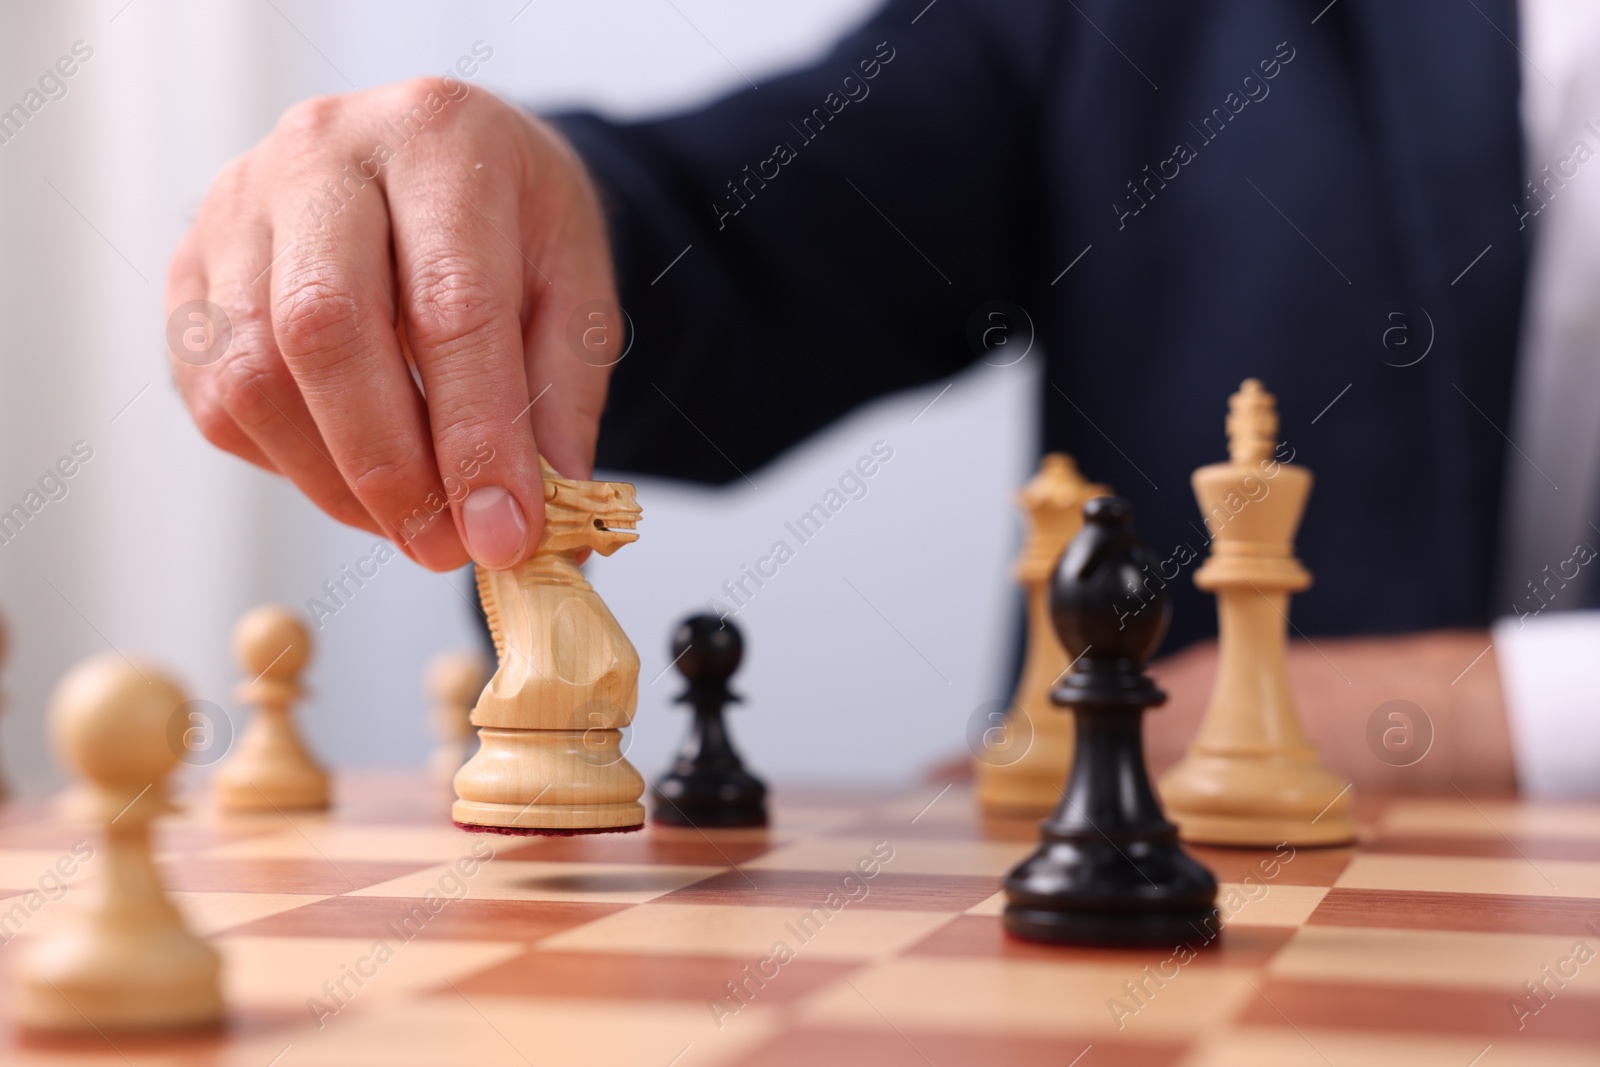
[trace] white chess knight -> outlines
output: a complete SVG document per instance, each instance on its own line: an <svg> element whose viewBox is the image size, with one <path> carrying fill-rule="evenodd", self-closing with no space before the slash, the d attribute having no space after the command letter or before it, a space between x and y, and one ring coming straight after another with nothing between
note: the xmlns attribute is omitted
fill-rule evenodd
<svg viewBox="0 0 1600 1067"><path fill-rule="evenodd" d="M153 666L132 664L111 653L79 663L58 684L50 710L50 728L57 748L85 781L68 798L72 814L104 829L103 851L98 863L102 877L83 886L57 931L39 941L17 967L13 1020L24 1028L48 1031L104 1031L177 1029L214 1024L222 1014L218 952L190 932L167 896L151 858L149 826L153 818L173 810L167 799L166 779L179 759L169 740L169 724L186 702L179 688Z"/></svg>
<svg viewBox="0 0 1600 1067"><path fill-rule="evenodd" d="M316 810L327 807L329 798L328 775L303 744L293 721L293 707L306 695L299 679L311 656L311 636L299 617L288 608L267 604L244 615L233 634L234 653L245 676L235 691L239 701L257 708L235 747L218 769L212 785L219 808L228 811Z"/></svg>
<svg viewBox="0 0 1600 1067"><path fill-rule="evenodd" d="M644 822L643 779L621 752L621 728L630 725L637 700L639 660L632 643L579 569L575 556L586 547L604 556L639 538L635 529L640 513L631 484L567 480L544 464L546 520L541 543L528 561L504 571L477 570L479 592L498 654L498 668L476 703L471 720L479 729L479 750L456 775L452 818L457 824L533 832L592 832L638 828Z"/></svg>
<svg viewBox="0 0 1600 1067"><path fill-rule="evenodd" d="M1354 839L1349 782L1324 766L1300 723L1286 671L1289 594L1309 588L1312 578L1293 553L1293 540L1311 489L1311 471L1281 462L1275 457L1278 423L1274 398L1251 378L1231 398L1227 427L1231 460L1198 469L1191 481L1212 537L1211 555L1193 577L1199 587L1217 594L1219 617L1217 677L1205 719L1185 758L1161 779L1163 805L1185 840L1223 846L1340 845Z"/></svg>

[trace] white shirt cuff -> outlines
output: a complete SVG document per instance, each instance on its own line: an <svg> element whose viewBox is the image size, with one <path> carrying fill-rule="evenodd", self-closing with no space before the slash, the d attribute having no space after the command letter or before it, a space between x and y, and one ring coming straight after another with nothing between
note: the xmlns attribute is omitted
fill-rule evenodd
<svg viewBox="0 0 1600 1067"><path fill-rule="evenodd" d="M1568 611L1523 618L1507 617L1497 620L1491 632L1506 705L1519 791L1528 797L1600 796L1600 611Z"/></svg>

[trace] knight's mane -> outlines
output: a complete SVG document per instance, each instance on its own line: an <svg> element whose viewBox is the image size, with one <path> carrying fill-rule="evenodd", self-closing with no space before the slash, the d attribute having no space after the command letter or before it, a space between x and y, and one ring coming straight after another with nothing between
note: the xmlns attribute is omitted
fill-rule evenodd
<svg viewBox="0 0 1600 1067"><path fill-rule="evenodd" d="M490 632L498 660L503 662L506 657L506 650L493 583L490 579L490 571L478 565L475 569L475 577L480 600Z"/></svg>

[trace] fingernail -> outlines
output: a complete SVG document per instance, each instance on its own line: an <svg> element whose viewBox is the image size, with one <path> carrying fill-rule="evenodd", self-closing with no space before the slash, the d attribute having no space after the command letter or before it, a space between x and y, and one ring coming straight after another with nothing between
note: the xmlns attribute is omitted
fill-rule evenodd
<svg viewBox="0 0 1600 1067"><path fill-rule="evenodd" d="M515 498L503 488L496 486L485 486L473 490L462 504L463 520L469 552L478 563L491 569L507 567L519 560L524 552L528 536L528 525Z"/></svg>

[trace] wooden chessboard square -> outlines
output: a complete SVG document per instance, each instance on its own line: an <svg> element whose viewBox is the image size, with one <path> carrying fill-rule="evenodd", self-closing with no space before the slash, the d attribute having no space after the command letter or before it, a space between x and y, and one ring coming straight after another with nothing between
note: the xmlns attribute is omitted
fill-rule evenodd
<svg viewBox="0 0 1600 1067"><path fill-rule="evenodd" d="M1255 881L1250 883L1220 882L1218 886L1217 904L1224 926L1275 926L1295 928L1304 924L1314 912L1328 892L1326 887Z"/></svg>
<svg viewBox="0 0 1600 1067"><path fill-rule="evenodd" d="M288 824L279 819L277 832L262 834L207 850L203 856L218 859L323 859L338 863L342 860L440 862L484 854L484 847L477 838L449 826L388 826L348 825L329 821L323 816L297 816Z"/></svg>
<svg viewBox="0 0 1600 1067"><path fill-rule="evenodd" d="M1106 963L1127 966L1136 973L1146 964L1155 969L1173 956L1172 948L1146 949L1100 949L1043 944L1012 937L1005 932L997 911L992 915L967 913L938 928L908 949L906 955L1014 959L1074 963ZM1182 969L1228 966L1261 967L1288 942L1292 931L1284 927L1240 925L1226 930Z"/></svg>
<svg viewBox="0 0 1600 1067"><path fill-rule="evenodd" d="M1000 917L1007 902L1006 894L1002 890L992 894L966 910L967 915Z"/></svg>
<svg viewBox="0 0 1600 1067"><path fill-rule="evenodd" d="M457 883L466 885L466 895L478 900L567 901L637 905L721 872L726 868L710 866L691 866L495 861L480 864L472 878L459 878L458 868L450 864L432 866L352 892L352 896L421 897L430 892L449 896Z"/></svg>
<svg viewBox="0 0 1600 1067"><path fill-rule="evenodd" d="M747 866L721 873L661 897L663 903L778 905L807 909L831 897L848 902L848 907L926 911L956 911L975 906L994 894L995 878L908 874L883 870L869 880L856 874L811 870L771 870Z"/></svg>
<svg viewBox="0 0 1600 1067"><path fill-rule="evenodd" d="M1094 1067L1093 1040L1042 1035L973 1034L898 1031L881 1022L877 1029L820 1027L788 1031L761 1045L738 1063L739 1067L814 1067L818 1064L870 1063L876 1067L927 1067L931 1062L941 1067L1066 1067L1073 1064ZM1119 1042L1116 1048L1117 1067L1174 1067L1183 1056L1184 1044L1177 1042Z"/></svg>
<svg viewBox="0 0 1600 1067"><path fill-rule="evenodd" d="M329 938L255 937L224 935L212 941L224 958L224 994L231 1007L293 1007L305 1012L308 1020L313 1018L307 1002L314 997L334 1008L343 1000L351 1007L369 1011L380 1002L439 987L504 961L525 949L521 943L507 942L378 939L359 937ZM325 983L347 990L336 1002Z"/></svg>
<svg viewBox="0 0 1600 1067"><path fill-rule="evenodd" d="M877 1028L886 1019L899 1029L935 1032L1071 1036L1093 1041L1118 1037L1138 1041L1165 1041L1200 1032L1233 1015L1251 993L1247 969L1182 967L1165 980L1141 972L1142 961L1126 960L1078 963L1062 960L906 956L861 970L807 1000L802 1015L808 1025ZM1146 991L1135 1001L1123 983L1142 983Z"/></svg>
<svg viewBox="0 0 1600 1067"><path fill-rule="evenodd" d="M1378 855L1362 855L1353 859L1333 885L1337 888L1399 890L1444 893L1470 893L1527 896L1554 896L1600 900L1600 862L1514 859L1487 859L1463 857Z"/></svg>
<svg viewBox="0 0 1600 1067"><path fill-rule="evenodd" d="M1525 981L1540 979L1542 970L1572 956L1577 938L1571 936L1404 929L1387 929L1309 925L1297 931L1267 967L1273 978L1494 990L1520 995ZM1566 985L1572 992L1600 996L1600 965L1581 966Z"/></svg>
<svg viewBox="0 0 1600 1067"><path fill-rule="evenodd" d="M881 855L884 841L893 851L891 857L880 862L880 869L901 874L918 874L1001 877L1035 849L1037 842L1023 842L895 840L891 838L851 837L813 839L777 849L740 867L761 869L814 870L842 873L857 869L858 861L875 859L874 846L879 847Z"/></svg>
<svg viewBox="0 0 1600 1067"><path fill-rule="evenodd" d="M1496 799L1467 800L1456 798L1394 800L1377 822L1377 830L1384 835L1443 836L1450 835L1572 838L1600 842L1600 809L1590 805Z"/></svg>
<svg viewBox="0 0 1600 1067"><path fill-rule="evenodd" d="M547 950L729 956L751 964L775 956L775 945L782 942L795 957L810 960L873 960L900 952L955 916L953 912L886 911L847 907L832 914L821 908L699 904L672 904L657 902L630 909L548 938L542 944Z"/></svg>
<svg viewBox="0 0 1600 1067"><path fill-rule="evenodd" d="M1561 990L1533 1015L1512 1011L1512 998L1501 990L1362 984L1274 978L1258 982L1259 996L1248 1001L1240 1025L1278 1026L1287 1023L1307 1029L1343 1029L1355 1023L1364 1031L1412 1034L1423 1032L1457 1035L1478 1035L1496 1043L1525 1040L1594 1041L1600 1038L1600 998ZM1529 1011L1537 1004L1523 1000Z"/></svg>
<svg viewBox="0 0 1600 1067"><path fill-rule="evenodd" d="M277 1042L277 1052L295 1036L312 1033L304 1005L294 1008L269 1008L228 1006L222 1027L177 1033L101 1032L88 1031L74 1034L41 1034L12 1030L0 1022L0 1041L6 1067L200 1067L235 1062L235 1045L257 1039ZM282 1060L273 1067L286 1067Z"/></svg>
<svg viewBox="0 0 1600 1067"><path fill-rule="evenodd" d="M177 892L168 894L190 929L199 936L208 937L271 915L287 912L324 899L314 895L256 893L245 892L201 893ZM74 892L36 909L16 911L17 904L28 905L26 898L16 897L0 900L0 944L48 936L82 921L85 902Z"/></svg>
<svg viewBox="0 0 1600 1067"><path fill-rule="evenodd" d="M1210 870L1220 882L1243 882L1247 879L1278 885L1293 885L1326 887L1332 885L1356 855L1355 848L1314 848L1246 849L1185 845L1185 850Z"/></svg>
<svg viewBox="0 0 1600 1067"><path fill-rule="evenodd" d="M777 1026L767 1011L752 1006L719 1031L704 1004L571 998L539 999L462 993L443 982L437 992L377 1011L355 1000L347 1011L326 1020L325 1027L266 1034L232 1048L225 1062L232 1067L345 1067L358 1063L375 1063L390 1067L437 1067L470 1063L474 1067L519 1067L578 1064L588 1067L722 1067L772 1035Z"/></svg>
<svg viewBox="0 0 1600 1067"><path fill-rule="evenodd" d="M332 779L333 796L329 816L334 821L345 824L398 826L413 825L451 828L447 817L450 805L455 798L451 785L420 778L415 772L403 769L343 768Z"/></svg>
<svg viewBox="0 0 1600 1067"><path fill-rule="evenodd" d="M216 847L280 829L284 826L279 819L275 826L242 826L168 818L152 825L152 851L158 855L185 854ZM8 825L0 829L0 850L51 850L59 855L69 853L74 846L99 848L99 831L78 823L53 821Z"/></svg>
<svg viewBox="0 0 1600 1067"><path fill-rule="evenodd" d="M1446 892L1395 891L1337 888L1330 888L1307 921L1319 925L1496 932L1600 937L1600 904L1588 899Z"/></svg>
<svg viewBox="0 0 1600 1067"><path fill-rule="evenodd" d="M698 1005L716 1004L728 1014L742 1014L743 1006L755 1003L765 1006L796 1001L852 972L856 963L796 957L783 964L775 961L763 968L759 961L742 961L727 957L611 952L572 952L543 949L523 953L458 983L461 992L471 997L481 994L500 996L686 1001Z"/></svg>
<svg viewBox="0 0 1600 1067"><path fill-rule="evenodd" d="M1471 836L1462 834L1443 835L1383 834L1363 843L1362 850L1364 854L1399 854L1423 856L1446 856L1537 860L1568 860L1600 862L1600 840L1580 837L1576 838L1518 835Z"/></svg>
<svg viewBox="0 0 1600 1067"><path fill-rule="evenodd" d="M889 818L876 813L870 813L859 818L831 829L827 832L834 836L867 838L873 840L891 840L897 844L903 841L973 841L1018 842L1035 848L1039 840L1039 819L980 818L974 813L969 819L940 821L924 818L912 823L901 817Z"/></svg>
<svg viewBox="0 0 1600 1067"><path fill-rule="evenodd" d="M172 858L159 865L162 881L170 891L227 892L240 891L276 894L333 895L383 883L431 866L425 862L340 860L336 863L326 859L236 859L201 857Z"/></svg>
<svg viewBox="0 0 1600 1067"><path fill-rule="evenodd" d="M1595 1050L1578 1045L1552 1042L1490 1042L1478 1036L1408 1035L1342 1030L1299 1030L1282 1025L1275 1027L1247 1027L1207 1036L1184 1062L1185 1067L1325 1067L1348 1064L1363 1067L1593 1067Z"/></svg>
<svg viewBox="0 0 1600 1067"><path fill-rule="evenodd" d="M230 931L241 936L400 939L422 938L467 941L475 940L532 942L620 911L628 905L546 900L535 908L516 900L435 898L346 895L312 900L303 906L264 917Z"/></svg>
<svg viewBox="0 0 1600 1067"><path fill-rule="evenodd" d="M285 893L170 893L171 899L192 931L205 938L253 921L326 899L314 894ZM82 920L85 903L76 888L72 892L31 912L25 921L17 922L22 915L11 910L17 902L27 902L23 897L9 897L0 903L0 940L7 936L43 937Z"/></svg>
<svg viewBox="0 0 1600 1067"><path fill-rule="evenodd" d="M13 851L0 851L0 894L24 894L36 891L58 894L56 883L69 884L82 881L95 875L98 850L87 859L80 859L68 850L34 849L21 849ZM66 878L61 875L62 870L72 871ZM68 861L65 866L57 866L64 860Z"/></svg>
<svg viewBox="0 0 1600 1067"><path fill-rule="evenodd" d="M326 899L318 895L235 892L176 892L169 895L183 915L188 926L198 935L206 937L269 917L293 911Z"/></svg>

